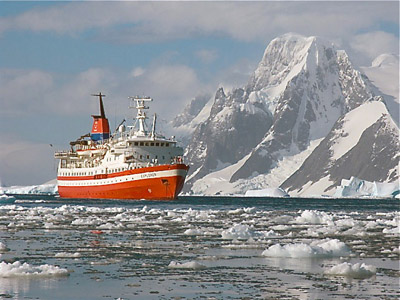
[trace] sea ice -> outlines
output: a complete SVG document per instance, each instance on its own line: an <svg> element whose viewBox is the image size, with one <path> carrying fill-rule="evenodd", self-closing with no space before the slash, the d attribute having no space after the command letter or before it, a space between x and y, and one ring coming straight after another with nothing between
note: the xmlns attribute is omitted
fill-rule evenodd
<svg viewBox="0 0 400 300"><path fill-rule="evenodd" d="M204 269L207 267L195 261L192 261L184 263L179 263L175 261L171 261L169 265L168 264L168 268L177 269Z"/></svg>
<svg viewBox="0 0 400 300"><path fill-rule="evenodd" d="M310 210L304 210L301 215L295 219L295 223L299 223L301 224L305 223L308 224L332 224L332 216L322 211Z"/></svg>
<svg viewBox="0 0 400 300"><path fill-rule="evenodd" d="M232 240L235 239L242 240L246 240L256 235L256 233L250 226L241 224L237 224L232 227L228 229L221 232L222 239Z"/></svg>
<svg viewBox="0 0 400 300"><path fill-rule="evenodd" d="M4 262L0 262L0 277L6 278L9 277L40 277L63 276L69 276L69 273L67 269L64 269L57 266L51 265L46 264L38 266L33 266L27 263L22 263L19 261L12 263L8 263Z"/></svg>
<svg viewBox="0 0 400 300"><path fill-rule="evenodd" d="M384 228L382 232L386 234L392 234L399 235L400 233L400 226L397 226L399 227L395 227L390 229L386 228Z"/></svg>
<svg viewBox="0 0 400 300"><path fill-rule="evenodd" d="M262 252L262 256L273 257L279 257L302 258L331 257L349 256L350 252L349 248L342 242L336 239L326 239L324 240L315 240L309 244L301 243L288 244L281 246L280 244L276 244L271 246L267 249Z"/></svg>
<svg viewBox="0 0 400 300"><path fill-rule="evenodd" d="M192 236L203 235L204 233L204 231L200 229L195 228L192 228L188 229L182 234Z"/></svg>
<svg viewBox="0 0 400 300"><path fill-rule="evenodd" d="M376 267L362 263L357 263L353 264L346 262L344 262L329 269L324 272L325 274L330 275L337 276L341 276L353 278L360 279L368 278L376 274Z"/></svg>
<svg viewBox="0 0 400 300"><path fill-rule="evenodd" d="M72 253L64 252L60 252L55 254L55 257L60 258L76 258L81 257L81 254L78 252Z"/></svg>

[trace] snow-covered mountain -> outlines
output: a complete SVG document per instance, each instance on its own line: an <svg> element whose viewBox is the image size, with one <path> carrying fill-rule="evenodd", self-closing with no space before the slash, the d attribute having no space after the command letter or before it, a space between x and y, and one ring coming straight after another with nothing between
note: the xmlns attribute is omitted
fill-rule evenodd
<svg viewBox="0 0 400 300"><path fill-rule="evenodd" d="M399 131L389 114L384 103L379 101L372 101L364 104L344 115L337 121L330 132L308 157L299 169L281 185L293 195L305 196L324 195L333 195L343 179L349 179L353 177L361 178L368 181L389 182L396 182L399 177Z"/></svg>
<svg viewBox="0 0 400 300"><path fill-rule="evenodd" d="M400 113L399 104L400 99L399 90L399 71L400 67L399 62L399 54L381 54L373 60L371 66L367 67L361 67L361 69L367 76L371 81L379 90L387 95L385 98L385 102L390 114L398 126L399 124L399 111Z"/></svg>
<svg viewBox="0 0 400 300"><path fill-rule="evenodd" d="M201 110L197 116L192 115L189 122L179 124L181 128L192 128L191 140L186 149L186 158L192 167L184 191L199 194L243 194L250 189L260 189L279 186L283 183L291 192L299 194L302 183L297 183L296 176L306 178L305 174L315 171L306 168L300 173L300 167L307 158L321 148L318 144L329 136L333 138L337 136L332 132L340 127L337 121L350 116L353 111L360 107L370 110L375 108L369 103L379 103L380 108L385 107L384 102L376 102L388 98L372 84L366 76L354 68L345 52L337 49L330 42L318 37L306 37L294 34L287 34L273 40L268 46L260 63L246 86L226 92L221 87L212 98ZM318 151L326 151L324 158L326 163L333 162L331 150L328 146ZM363 122L361 134L380 120L380 114L373 123ZM338 176L333 179L332 184L340 184L342 173L338 171ZM379 121L392 124L389 116ZM317 183L322 177L313 177L311 182ZM362 179L358 174L350 174ZM346 127L349 133L353 130ZM383 178L383 174L376 177ZM194 126L193 120L197 120Z"/></svg>

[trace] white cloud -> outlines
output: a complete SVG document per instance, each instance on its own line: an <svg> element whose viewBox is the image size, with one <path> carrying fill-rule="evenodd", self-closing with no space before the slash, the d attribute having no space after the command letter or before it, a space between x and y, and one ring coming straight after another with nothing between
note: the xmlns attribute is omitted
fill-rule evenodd
<svg viewBox="0 0 400 300"><path fill-rule="evenodd" d="M182 105L191 98L202 92L207 88L206 84L202 83L193 69L185 65L177 64L165 64L163 65L153 64L146 69L141 75L131 78L129 82L124 83L125 86L132 87L136 90L125 91L128 93L125 97L132 94L132 93L139 94L143 93L154 98L155 102L151 105L154 109L153 111L157 112L165 118L171 118L177 114L183 109ZM130 73L135 72L134 70Z"/></svg>
<svg viewBox="0 0 400 300"><path fill-rule="evenodd" d="M141 67L137 67L133 69L130 74L131 74L132 77L138 77L144 74L145 73L145 69Z"/></svg>
<svg viewBox="0 0 400 300"><path fill-rule="evenodd" d="M28 141L14 140L2 136L0 139L0 145L1 149L0 154L0 184L9 186L12 185L20 185L41 184L50 180L56 177L56 171L53 156L54 150L49 144L26 142Z"/></svg>
<svg viewBox="0 0 400 300"><path fill-rule="evenodd" d="M110 90L118 84L113 73L104 69L96 68L92 68L80 73L67 76L64 74L57 74L36 70L10 69L0 69L0 82L1 106L0 115L20 115L41 112L53 113L63 115L85 113L89 112L93 106L90 101L86 101L92 93L106 90Z"/></svg>
<svg viewBox="0 0 400 300"><path fill-rule="evenodd" d="M195 52L196 57L198 57L201 61L202 62L207 64L211 63L216 60L218 56L216 51L215 50L211 50L203 49Z"/></svg>
<svg viewBox="0 0 400 300"><path fill-rule="evenodd" d="M37 111L37 109L42 107L43 102L42 101L41 95L44 95L50 91L54 83L52 74L38 70L0 69L0 84L1 104L2 109L1 109L0 114L8 114L19 115L33 111Z"/></svg>
<svg viewBox="0 0 400 300"><path fill-rule="evenodd" d="M11 30L49 31L61 34L73 34L90 29L102 29L97 33L103 39L132 43L155 42L180 38L206 35L225 36L244 41L264 41L288 31L294 31L307 35L320 35L332 38L350 36L362 29L368 28L382 20L389 22L398 22L398 2L338 2L334 1L328 2L287 2L282 2L84 2L61 4L55 4L49 8L34 9L16 16L0 18L0 33Z"/></svg>
<svg viewBox="0 0 400 300"><path fill-rule="evenodd" d="M185 65L177 64L153 64L145 69L138 67L129 72L119 70L115 71L99 68L92 68L77 74L56 74L35 70L22 70L0 69L0 82L1 106L0 115L7 116L36 113L50 113L62 116L92 114L96 112L98 108L97 101L91 101L91 94L101 92L106 94L106 106L120 108L124 113L126 109L126 100L128 96L144 93L156 99L154 106L156 110L162 113L165 118L170 118L180 112L182 103L207 89L207 85L201 82L193 69Z"/></svg>
<svg viewBox="0 0 400 300"><path fill-rule="evenodd" d="M353 50L357 52L367 56L371 61L381 54L386 53L392 53L399 54L399 41L398 37L388 33L380 31L374 31L355 36L350 45Z"/></svg>

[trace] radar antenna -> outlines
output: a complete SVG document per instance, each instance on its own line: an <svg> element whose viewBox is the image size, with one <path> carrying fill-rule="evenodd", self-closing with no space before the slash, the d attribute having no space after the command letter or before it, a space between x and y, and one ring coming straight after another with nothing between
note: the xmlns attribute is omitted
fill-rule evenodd
<svg viewBox="0 0 400 300"><path fill-rule="evenodd" d="M138 133L145 136L147 134L146 129L146 125L145 121L147 118L145 110L149 109L149 107L145 105L145 102L149 102L153 101L153 99L149 97L141 97L137 96L133 97L132 96L128 97L132 102L136 101L136 106L130 105L130 108L136 108L137 110L137 114L136 119L139 124L139 129Z"/></svg>

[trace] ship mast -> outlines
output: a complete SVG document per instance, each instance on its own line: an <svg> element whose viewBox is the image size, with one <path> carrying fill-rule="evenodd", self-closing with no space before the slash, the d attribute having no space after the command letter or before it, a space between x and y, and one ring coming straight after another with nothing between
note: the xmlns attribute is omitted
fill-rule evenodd
<svg viewBox="0 0 400 300"><path fill-rule="evenodd" d="M137 97L129 97L132 101L136 101L136 106L130 106L130 108L136 108L137 110L137 114L136 119L138 123L139 126L138 135L145 136L147 135L146 126L145 120L149 118L147 118L145 110L149 109L149 107L145 105L145 102L149 102L153 101L153 99L149 97L141 97L135 96Z"/></svg>
<svg viewBox="0 0 400 300"><path fill-rule="evenodd" d="M101 98L107 96L105 95L100 92L99 94L90 94L93 96L99 97L100 107L100 116L98 117L102 118L106 118L103 104L103 99Z"/></svg>

